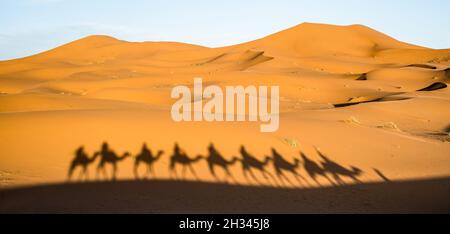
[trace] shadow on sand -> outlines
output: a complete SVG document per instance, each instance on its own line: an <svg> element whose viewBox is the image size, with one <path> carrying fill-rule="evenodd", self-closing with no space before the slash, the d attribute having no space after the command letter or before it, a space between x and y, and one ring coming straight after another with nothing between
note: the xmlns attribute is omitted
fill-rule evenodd
<svg viewBox="0 0 450 234"><path fill-rule="evenodd" d="M273 147L269 156L259 155L255 156L242 145L239 150L240 156L224 157L212 142L208 145L206 155L189 155L176 142L169 156L169 172L171 179L164 180L156 178L153 167L165 153L159 149L155 155L144 142L139 152L134 157L135 180L115 181L117 164L131 155L127 152L118 155L105 141L98 151L89 156L82 146L77 149L73 160L69 167L68 176L69 180L74 174L74 170L79 168L80 176L79 182L0 190L0 213L187 213L378 213L450 213L450 178L409 181L392 181L378 169L371 168L383 181L378 183L363 183L359 178L364 172L356 166L345 166L333 160L318 148L315 149L319 160L315 160L301 151L290 159L282 155ZM202 181L198 178L193 165L203 160L206 161L210 173L216 179L215 183ZM95 164L96 158L100 158L96 168L98 174L103 173L107 181L87 182L87 166ZM237 163L247 182L256 186L238 184L228 167ZM147 175L138 174L138 169L141 164L147 165ZM105 164L110 164L112 168L110 177L106 176ZM188 170L196 180L186 180ZM153 180L140 180L151 173ZM332 185L325 188L320 182ZM292 185L289 189L284 185Z"/></svg>
<svg viewBox="0 0 450 234"><path fill-rule="evenodd" d="M173 180L183 180L187 179L187 170L197 180L202 180L197 175L193 165L202 160L206 161L209 171L217 182L232 182L238 185L238 182L228 168L238 162L239 163L246 181L251 184L255 183L259 185L263 185L267 182L276 187L283 186L288 184L295 187L299 186L303 187L306 186L311 187L311 183L302 174L302 170L319 186L323 186L319 181L319 177L325 178L331 185L338 186L346 185L345 180L355 183L363 183L358 179L364 172L357 167L353 166L347 167L340 164L326 156L323 152L316 148L316 152L322 161L315 161L308 157L304 152L300 151L300 158L294 157L292 162L279 153L275 148L272 148L270 156L257 157L248 152L245 146L241 145L240 150L240 157L232 156L232 159L228 159L222 155L212 142L208 145L206 155L189 156L176 142L169 160L169 174ZM97 157L101 157L97 166L97 180L102 174L104 179L115 180L119 162L132 155L126 151L122 156L117 155L110 147L107 142L103 142L99 151L90 156L81 145L75 152L68 171L68 181L71 181L74 171L80 167L78 181L88 181L88 167L95 162ZM150 176L156 180L155 165L163 155L165 151L159 150L155 156L150 148L144 142L140 152L133 156L134 160L133 172L137 180L146 179ZM376 174L386 182L391 181L379 169L373 169ZM139 167L143 163L147 169L146 174L139 173ZM108 177L106 167L107 163L112 166L111 177ZM217 174L217 169L221 169L225 176L222 180ZM295 184L285 175L290 174L295 180ZM268 169L270 167L274 168L275 176L271 174ZM182 170L181 177L178 172L180 168Z"/></svg>
<svg viewBox="0 0 450 234"><path fill-rule="evenodd" d="M450 178L416 181L370 183L314 188L280 188L257 186L248 186L189 181L158 180L148 181L113 181L57 184L23 188L0 190L0 213L446 213L450 212Z"/></svg>

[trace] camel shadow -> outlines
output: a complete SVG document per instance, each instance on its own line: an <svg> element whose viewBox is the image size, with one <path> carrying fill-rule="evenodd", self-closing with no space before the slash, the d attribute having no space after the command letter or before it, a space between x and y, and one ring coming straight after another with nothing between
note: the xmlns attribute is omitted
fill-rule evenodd
<svg viewBox="0 0 450 234"><path fill-rule="evenodd" d="M176 169L176 165L181 165L182 169L182 175L181 179L185 179L186 177L186 170L188 167L194 177L198 180L199 179L192 165L193 164L204 158L204 157L200 155L194 158L190 158L179 146L177 143L175 143L173 153L170 158L169 171L170 176L175 175L175 179L179 179L178 174Z"/></svg>
<svg viewBox="0 0 450 234"><path fill-rule="evenodd" d="M79 178L80 182L83 178L86 180L89 180L88 167L90 164L94 163L99 154L95 154L91 157L89 157L87 153L85 151L84 146L80 146L75 152L75 156L74 158L71 162L68 173L68 180L70 181L75 170L76 169L80 167L81 169L79 174Z"/></svg>
<svg viewBox="0 0 450 234"><path fill-rule="evenodd" d="M140 153L136 155L134 163L133 172L135 176L136 179L140 179L139 177L139 173L138 168L139 170L139 165L142 163L146 165L147 169L146 173L143 178L147 178L148 175L152 175L154 179L156 176L154 169L154 165L161 157L164 152L165 151L159 150L155 156L153 154L151 150L147 147L146 143L143 144L143 145Z"/></svg>
<svg viewBox="0 0 450 234"><path fill-rule="evenodd" d="M331 183L329 184L335 185L335 183L330 179L326 173L325 169L321 167L321 165L310 159L307 155L300 151L300 154L303 161L303 166L309 177L315 181L317 185L322 186L318 179L319 175L320 176L326 179Z"/></svg>
<svg viewBox="0 0 450 234"><path fill-rule="evenodd" d="M304 181L309 186L311 186L310 182L299 171L303 168L307 174L318 186L322 186L320 178L325 179L333 186L346 185L346 181L350 180L355 183L363 183L359 178L364 172L357 167L353 166L346 167L332 160L317 148L315 148L317 153L321 161L315 161L311 159L304 153L300 151L300 159L296 158L291 161L286 159L274 148L271 149L271 156L265 156L263 160L254 156L248 152L246 148L242 145L239 151L241 157L232 156L229 160L219 152L212 142L208 147L207 156L199 155L195 157L191 157L175 142L172 155L170 156L169 169L169 176L172 178L185 180L187 175L187 169L197 181L199 178L193 166L196 163L204 159L212 176L219 182L240 184L235 178L229 168L239 161L242 169L242 174L247 182L262 185L269 183L275 186L297 185L302 186ZM80 168L79 180L89 180L88 168L99 156L100 160L97 166L97 178L103 177L104 179L116 181L117 175L118 163L130 156L128 151L119 156L105 141L101 146L101 149L90 156L86 152L82 145L75 152L75 156L71 162L67 177L70 182L75 171ZM155 155L144 142L140 151L134 158L134 163L133 172L136 179L156 178L155 165L161 158L165 151L159 150ZM381 171L374 169L375 173L386 182L391 182ZM140 174L138 170L143 163L147 170L145 174ZM267 168L271 162L276 176L273 176ZM219 176L217 169L221 169L224 173L224 177ZM112 169L109 177L108 174L107 165L111 165ZM182 171L181 178L179 175L180 166Z"/></svg>
<svg viewBox="0 0 450 234"><path fill-rule="evenodd" d="M362 170L354 166L350 166L350 170L345 167L330 159L326 156L317 148L316 147L316 151L323 161L321 163L322 167L327 173L331 174L335 182L339 185L345 185L345 183L342 177L346 177L352 180L356 183L363 183L357 178L363 174Z"/></svg>
<svg viewBox="0 0 450 234"><path fill-rule="evenodd" d="M303 176L299 174L297 170L301 165L300 160L296 158L294 159L294 163L292 163L288 161L279 153L273 148L272 149L272 163L277 176L282 185L285 185L284 181L286 181L293 186L295 186L283 172L287 172L293 175L299 184L301 185L303 184L301 180L307 181Z"/></svg>
<svg viewBox="0 0 450 234"><path fill-rule="evenodd" d="M100 157L100 161L97 167L97 178L100 178L101 173L103 175L105 179L109 179L107 173L105 166L109 163L112 167L112 171L111 180L116 180L117 176L117 163L125 159L131 155L127 152L123 153L122 156L118 156L109 146L107 142L104 142L101 147L101 150L95 153L99 155Z"/></svg>
<svg viewBox="0 0 450 234"><path fill-rule="evenodd" d="M229 169L229 166L234 165L238 160L239 162L239 158L235 157L228 161L222 155L215 147L212 142L208 148L208 154L205 158L208 164L208 167L210 172L214 177L217 181L221 182L221 181L217 175L216 172L215 167L222 168L222 169L225 173L224 183L225 182L227 182L229 178L236 183L237 183L236 179L233 176Z"/></svg>
<svg viewBox="0 0 450 234"><path fill-rule="evenodd" d="M260 161L255 157L247 152L247 151L244 146L241 146L240 151L242 158L238 160L241 162L242 170L245 178L250 182L248 175L249 174L257 184L262 184L257 178L254 173L252 169L259 171L263 176L265 180L270 182L269 178L276 182L274 178L271 173L268 172L265 168L271 159L270 157L265 157L264 161Z"/></svg>

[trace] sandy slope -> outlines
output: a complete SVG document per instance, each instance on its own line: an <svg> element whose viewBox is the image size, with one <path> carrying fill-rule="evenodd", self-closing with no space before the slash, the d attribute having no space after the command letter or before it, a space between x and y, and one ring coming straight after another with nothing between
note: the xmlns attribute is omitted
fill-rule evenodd
<svg viewBox="0 0 450 234"><path fill-rule="evenodd" d="M122 41L106 36L91 36L34 56L14 60L0 61L0 186L7 186L62 181L66 179L68 167L77 147L83 144L90 155L99 149L102 142L107 141L120 154L126 150L136 155L145 141L154 152L160 149L166 152L155 167L158 178L169 178L168 161L175 141L192 157L207 153L207 146L211 141L227 160L239 155L239 146L244 145L249 153L262 160L274 148L289 162L300 159L300 150L316 163L323 162L314 146L319 147L323 154L347 170L342 177L347 182L352 182L350 166L358 167L364 172L356 177L363 182L383 180L383 176L393 180L450 176L450 146L449 142L450 92L448 88L431 91L417 91L436 83L444 85L450 80L450 50L434 50L404 43L362 25L340 26L313 24L303 24L255 41L222 48L209 48L181 43L155 42L137 43ZM259 123L176 123L171 120L169 110L174 101L170 97L170 90L177 84L192 85L194 77L203 77L205 83L221 85L279 85L281 90L280 131L269 134L259 132ZM305 179L299 183L287 172L291 184L285 181L285 186L317 186L302 162L297 170ZM132 178L133 158L127 158L119 164L119 178ZM214 181L204 160L193 165L200 180ZM238 182L256 184L253 178L245 179L238 162L229 168ZM280 185L280 180L266 180L256 169L255 174L259 183ZM318 176L318 182L323 185L330 184L324 176ZM95 163L90 166L91 179L95 174ZM269 164L265 169L275 175L273 166ZM188 171L187 178L194 178Z"/></svg>

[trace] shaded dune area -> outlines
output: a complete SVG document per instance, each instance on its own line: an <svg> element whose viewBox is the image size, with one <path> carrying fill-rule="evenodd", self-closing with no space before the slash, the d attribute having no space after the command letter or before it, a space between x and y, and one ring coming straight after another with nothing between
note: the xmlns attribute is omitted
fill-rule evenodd
<svg viewBox="0 0 450 234"><path fill-rule="evenodd" d="M450 202L447 196L450 191L450 178L415 180L399 182L370 183L335 187L326 187L310 189L285 189L268 187L242 186L216 183L161 180L74 183L45 185L33 187L11 189L0 191L0 213L119 213L208 213L212 212L217 213L380 213L384 212L397 213L448 213L450 209Z"/></svg>

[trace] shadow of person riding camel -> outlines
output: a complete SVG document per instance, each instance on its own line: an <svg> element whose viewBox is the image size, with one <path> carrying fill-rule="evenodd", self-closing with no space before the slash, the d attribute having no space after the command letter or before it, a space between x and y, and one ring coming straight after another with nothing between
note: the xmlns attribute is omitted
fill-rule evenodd
<svg viewBox="0 0 450 234"><path fill-rule="evenodd" d="M346 177L352 180L356 183L362 183L357 177L362 176L360 175L364 172L362 170L354 166L350 166L350 169L348 169L334 161L330 159L322 153L319 149L320 148L315 147L316 151L323 161L322 160L321 164L323 168L327 173L331 174L333 178L338 185L345 185L345 184L344 180L340 177Z"/></svg>
<svg viewBox="0 0 450 234"><path fill-rule="evenodd" d="M261 173L266 180L270 182L269 177L276 183L275 179L274 178L271 173L268 172L265 168L272 159L271 158L266 156L264 160L265 161L260 161L255 157L247 152L247 151L243 145L242 145L240 149L240 153L242 157L242 158L238 160L241 162L242 170L245 177L248 181L250 181L248 175L246 174L250 174L250 175L256 183L261 184L261 183L257 178L253 172L252 169L254 169L261 172Z"/></svg>
<svg viewBox="0 0 450 234"><path fill-rule="evenodd" d="M308 181L296 170L300 167L301 163L299 159L295 158L294 159L294 163L291 163L288 161L279 153L273 148L271 149L272 153L272 163L277 176L282 185L285 185L284 181L286 180L287 182L293 186L295 186L284 173L284 172L288 172L294 176L297 181L300 185L303 184L301 180Z"/></svg>
<svg viewBox="0 0 450 234"><path fill-rule="evenodd" d="M194 158L190 158L184 151L180 149L179 145L175 142L173 153L170 158L169 171L170 176L175 175L175 179L178 179L178 175L176 169L176 165L180 164L182 167L182 179L186 179L186 170L188 167L194 177L198 180L198 177L192 165L193 164L204 158L203 156L198 156Z"/></svg>
<svg viewBox="0 0 450 234"><path fill-rule="evenodd" d="M234 165L238 160L239 162L239 158L235 157L228 161L222 155L214 146L211 142L208 148L208 154L205 158L208 164L208 167L211 173L217 181L221 181L217 175L216 172L215 168L217 167L222 168L225 173L225 177L224 180L226 183L228 178L237 183L236 179L233 176L229 169L229 166ZM202 158L204 156L198 155Z"/></svg>
<svg viewBox="0 0 450 234"><path fill-rule="evenodd" d="M165 151L159 150L155 156L153 154L151 150L147 147L146 143L143 144L143 145L140 153L136 155L134 165L133 171L136 179L139 179L139 175L138 171L140 163L144 163L147 167L147 169L146 173L143 178L145 179L150 173L154 177L156 176L153 165L160 159L164 152Z"/></svg>
<svg viewBox="0 0 450 234"><path fill-rule="evenodd" d="M309 158L302 152L300 152L301 157L304 163L304 170L308 173L309 177L313 179L320 187L321 185L317 178L320 176L328 180L331 185L346 185L342 177L351 179L356 183L362 183L358 178L363 172L362 170L356 167L352 166L348 169L324 155L316 146L315 148L316 152L322 160L319 164ZM331 178L327 176L331 174Z"/></svg>
<svg viewBox="0 0 450 234"><path fill-rule="evenodd" d="M350 180L355 183L362 183L359 177L363 174L362 170L354 166L346 167L332 160L315 147L317 154L320 158L320 161L314 161L300 150L300 159L296 158L291 161L286 159L274 148L271 149L271 155L261 159L254 156L249 153L243 144L239 150L241 157L234 157L228 159L219 152L212 142L208 147L206 156L198 155L192 158L175 143L169 164L169 174L171 178L175 174L175 179L186 179L186 171L189 170L195 179L199 179L193 165L205 158L210 174L219 182L238 182L230 171L230 167L239 161L245 179L250 183L253 181L260 185L264 184L261 178L264 178L268 182L277 186L281 183L281 186L288 184L296 186L290 178L295 178L300 186L305 182L310 185L309 181L299 172L303 168L307 174L317 185L322 186L320 177L327 180L332 186L345 185L345 182ZM88 170L89 165L93 164L97 158L100 158L97 168L97 179L102 176L106 179L116 180L117 176L118 163L130 156L127 151L120 156L113 151L106 141L101 146L101 150L96 152L90 157L82 145L76 149L75 156L70 165L67 177L70 182L75 171L80 168L79 180L89 179ZM146 173L141 177L145 179L150 176L155 178L155 165L161 158L165 151L159 150L155 156L144 142L140 151L134 159L134 164L133 171L136 179L141 179L139 172L139 166L143 163L146 167ZM390 180L378 170L374 170L385 182ZM267 169L271 161L276 178ZM109 177L106 169L106 165L112 165L111 177ZM221 169L225 176L223 179L219 178L217 169ZM182 172L182 176L179 178L177 169L177 165L181 167ZM254 171L260 171L258 177Z"/></svg>
<svg viewBox="0 0 450 234"><path fill-rule="evenodd" d="M75 170L79 167L81 167L80 173L79 176L79 180L82 180L84 175L85 180L88 180L89 178L88 170L88 166L94 162L98 156L100 154L96 153L91 157L89 157L87 153L85 151L84 146L80 146L75 152L75 156L73 160L71 162L68 173L68 180L70 181Z"/></svg>
<svg viewBox="0 0 450 234"><path fill-rule="evenodd" d="M320 166L319 164L307 157L308 156L301 151L300 150L300 154L303 161L303 167L307 173L310 178L314 180L317 184L317 185L321 186L323 185L319 182L318 177L320 176L324 178L329 181L330 184L335 185L335 184L327 175L325 169Z"/></svg>
<svg viewBox="0 0 450 234"><path fill-rule="evenodd" d="M125 159L131 155L127 152L123 153L122 156L118 156L113 150L109 148L108 142L104 142L101 147L101 148L102 149L94 154L99 154L100 158L100 161L97 167L97 178L100 178L100 173L102 172L105 179L108 179L108 177L105 166L108 164L112 165L112 174L111 178L112 180L116 180L117 176L116 177L117 171L117 163Z"/></svg>

